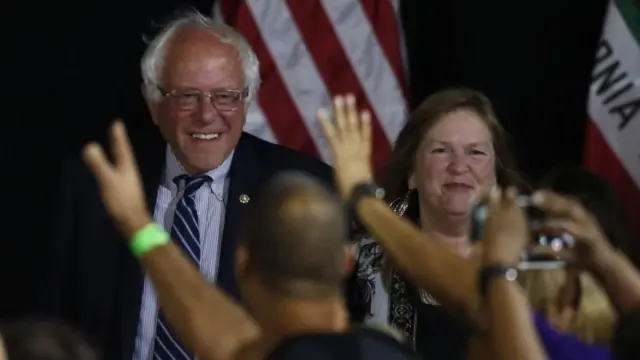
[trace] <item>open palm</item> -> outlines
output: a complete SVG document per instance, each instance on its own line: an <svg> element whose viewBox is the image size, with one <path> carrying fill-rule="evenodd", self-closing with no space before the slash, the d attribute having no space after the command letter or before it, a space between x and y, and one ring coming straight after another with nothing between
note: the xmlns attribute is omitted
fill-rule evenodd
<svg viewBox="0 0 640 360"><path fill-rule="evenodd" d="M372 180L372 172L370 163L372 150L371 115L367 110L359 112L353 95L349 94L345 97L337 95L334 100L334 122L330 118L329 111L325 109L318 110L318 117L331 148L337 186L343 199L348 199L355 185L364 181Z"/></svg>

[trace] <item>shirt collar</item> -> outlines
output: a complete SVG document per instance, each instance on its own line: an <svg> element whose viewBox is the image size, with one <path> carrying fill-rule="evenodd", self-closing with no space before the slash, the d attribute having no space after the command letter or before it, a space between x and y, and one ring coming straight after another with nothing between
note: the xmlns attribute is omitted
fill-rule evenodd
<svg viewBox="0 0 640 360"><path fill-rule="evenodd" d="M164 186L172 190L177 189L173 181L174 178L187 173L176 157L169 144L166 149L165 162L165 167L163 183ZM234 153L234 151L232 151L217 168L208 171L204 174L213 180L208 184L212 192L217 193L223 191L224 187L224 182L229 172Z"/></svg>

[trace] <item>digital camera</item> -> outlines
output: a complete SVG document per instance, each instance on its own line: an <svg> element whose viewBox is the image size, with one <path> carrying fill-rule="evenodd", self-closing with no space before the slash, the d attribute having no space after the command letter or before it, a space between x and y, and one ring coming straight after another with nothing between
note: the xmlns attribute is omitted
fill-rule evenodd
<svg viewBox="0 0 640 360"><path fill-rule="evenodd" d="M525 250L521 255L520 262L518 267L522 269L551 269L564 267L564 261L559 260L553 254L561 251L565 249L573 247L574 241L573 237L567 233L553 233L540 230L540 225L551 217L542 211L532 206L531 198L527 195L520 195L516 200L517 205L521 207L525 212L527 219L532 245L539 245L545 247L545 251L541 254L539 251L533 252ZM481 241L484 233L484 226L489 214L488 205L484 202L476 202L471 209L471 241Z"/></svg>

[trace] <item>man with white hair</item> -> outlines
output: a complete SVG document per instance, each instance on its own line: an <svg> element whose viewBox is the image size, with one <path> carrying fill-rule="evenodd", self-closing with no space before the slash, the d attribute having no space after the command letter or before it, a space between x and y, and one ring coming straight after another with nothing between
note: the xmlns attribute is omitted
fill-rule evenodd
<svg viewBox="0 0 640 360"><path fill-rule="evenodd" d="M233 29L194 12L182 16L171 22L150 42L141 62L143 82L142 90L152 119L165 141L158 148L148 142L135 144L137 160L145 187L147 200L155 221L165 229L210 282L214 282L232 297L241 301L234 275L234 258L239 232L244 220L245 208L258 188L279 172L291 169L305 172L331 184L332 168L318 160L278 145L268 143L243 131L248 105L257 92L260 81L258 58L243 37ZM102 358L111 360L192 359L159 311L154 289L125 245L125 241L113 241L118 234L103 207L95 184L88 170L78 158L65 165L49 255L51 263L47 272L43 306L45 314L65 319L83 331L102 353Z"/></svg>

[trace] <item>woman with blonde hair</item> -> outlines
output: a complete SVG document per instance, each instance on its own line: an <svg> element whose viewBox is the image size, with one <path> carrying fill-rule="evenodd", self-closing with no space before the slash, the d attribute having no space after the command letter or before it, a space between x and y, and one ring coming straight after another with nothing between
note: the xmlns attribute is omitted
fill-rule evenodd
<svg viewBox="0 0 640 360"><path fill-rule="evenodd" d="M575 335L587 343L609 346L617 316L605 290L589 273L570 268L568 269L538 270L523 271L519 278L533 309L541 312L556 329ZM557 193L573 197L592 213L613 247L624 251L629 243L625 214L620 200L615 191L607 181L595 173L580 167L571 167L554 170L542 179L541 188L547 188Z"/></svg>
<svg viewBox="0 0 640 360"><path fill-rule="evenodd" d="M520 272L519 281L525 292L532 308L541 313L555 329L578 336L582 340L588 343L604 346L609 346L617 315L604 289L590 274L569 269L549 269L547 270L529 270Z"/></svg>

